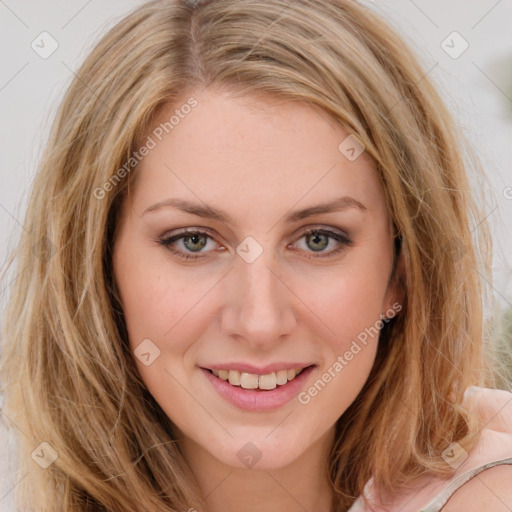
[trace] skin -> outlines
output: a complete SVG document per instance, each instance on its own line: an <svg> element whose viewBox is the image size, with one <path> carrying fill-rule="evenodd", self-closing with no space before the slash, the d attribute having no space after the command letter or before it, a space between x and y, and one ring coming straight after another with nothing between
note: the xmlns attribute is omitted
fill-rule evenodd
<svg viewBox="0 0 512 512"><path fill-rule="evenodd" d="M239 360L258 366L278 362L304 362L317 365L302 389L306 390L345 353L360 333L374 325L400 298L395 278L391 279L393 242L381 182L367 153L350 162L337 147L349 135L323 112L302 102L290 102L257 95L238 97L210 89L192 92L199 104L139 163L137 181L123 207L113 252L115 278L119 288L132 350L149 337L161 353L148 367L135 357L141 377L155 399L173 422L184 453L206 498L204 511L330 511L332 495L325 468L334 436L335 423L357 396L368 377L375 358L378 339L374 338L305 406L296 399L277 409L265 412L242 411L220 396L198 367ZM174 234L182 228L202 228L211 236L197 261L184 261L156 240ZM149 206L172 196L223 210L232 219L232 225L167 207L144 214ZM283 219L289 212L324 203L347 195L363 204L364 210L353 207L289 222ZM331 238L320 240L321 250L303 232L312 226L346 234L353 243L344 245ZM247 263L235 250L248 235L254 238L264 251L253 263ZM250 469L236 455L250 441L262 458ZM163 122L193 94L185 94L182 101L162 108L153 125ZM197 244L175 241L175 250L194 255Z"/></svg>

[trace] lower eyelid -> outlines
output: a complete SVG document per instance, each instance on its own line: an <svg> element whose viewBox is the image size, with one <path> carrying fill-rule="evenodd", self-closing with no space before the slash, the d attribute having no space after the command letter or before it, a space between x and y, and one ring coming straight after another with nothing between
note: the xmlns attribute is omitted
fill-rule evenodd
<svg viewBox="0 0 512 512"><path fill-rule="evenodd" d="M319 259L324 258L326 259L337 254L341 252L345 249L354 243L346 237L341 235L336 234L339 239L331 235L328 235L337 242L335 247L327 251L320 251L316 252L311 250L309 251L303 250L306 258L310 259L315 258ZM299 240L302 238L300 236Z"/></svg>

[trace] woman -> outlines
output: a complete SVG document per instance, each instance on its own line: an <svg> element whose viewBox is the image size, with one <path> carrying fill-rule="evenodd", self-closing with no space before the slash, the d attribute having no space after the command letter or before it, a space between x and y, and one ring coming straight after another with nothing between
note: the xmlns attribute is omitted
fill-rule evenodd
<svg viewBox="0 0 512 512"><path fill-rule="evenodd" d="M33 191L17 256L20 270L6 315L2 368L7 414L28 437L18 439L28 476L18 485L21 506L42 511L313 510L317 511L450 510L512 507L512 441L510 392L495 390L490 351L483 342L481 272L488 261L484 220L473 242L469 218L482 219L471 196L456 127L420 66L398 36L370 10L352 1L215 0L196 3L183 1L148 2L117 24L88 56L63 100Z"/></svg>

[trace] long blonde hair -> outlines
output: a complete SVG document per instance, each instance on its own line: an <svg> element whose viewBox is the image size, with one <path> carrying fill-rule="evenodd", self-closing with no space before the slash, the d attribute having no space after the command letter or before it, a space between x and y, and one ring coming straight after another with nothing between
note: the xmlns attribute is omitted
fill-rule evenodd
<svg viewBox="0 0 512 512"><path fill-rule="evenodd" d="M62 102L32 188L21 239L14 255L20 273L13 285L5 317L1 369L6 413L26 435L19 438L21 465L29 475L18 485L22 505L42 511L182 511L202 504L191 473L172 434L170 421L144 386L133 363L112 270L111 251L121 204L137 172L136 166L114 184L112 179L132 156L157 109L196 87L219 87L237 94L263 93L319 106L359 139L376 162L396 236L396 250L403 262L405 299L401 313L382 329L376 362L366 385L338 422L328 468L337 510L346 510L372 475L380 489L394 490L425 470L439 475L452 471L440 455L452 440L469 450L477 437L476 425L459 405L467 385L494 385L485 351L480 274L489 278L490 246L485 222L469 189L462 137L422 68L403 40L375 13L353 0L214 0L210 1L158 0L143 4L108 32L85 60ZM40 469L31 459L31 452L44 441L59 455L47 469ZM480 222L473 240L470 224Z"/></svg>

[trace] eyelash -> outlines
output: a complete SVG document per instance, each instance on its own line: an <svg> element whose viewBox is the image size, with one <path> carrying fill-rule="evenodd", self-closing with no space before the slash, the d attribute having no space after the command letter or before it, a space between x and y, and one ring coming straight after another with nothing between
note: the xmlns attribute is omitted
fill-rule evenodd
<svg viewBox="0 0 512 512"><path fill-rule="evenodd" d="M208 238L214 239L208 232L193 229L189 230L185 230L170 237L160 238L155 241L165 247L180 258L184 260L196 260L202 258L201 253L198 252L196 256L191 256L190 253L184 253L173 248L172 244L181 239L196 235L207 235ZM317 228L315 229L310 229L302 233L298 240L310 234L320 234L325 235L337 241L340 245L336 248L326 253L319 253L313 256L305 256L309 259L314 258L327 258L337 253L345 248L353 245L353 241L344 235L330 230Z"/></svg>

